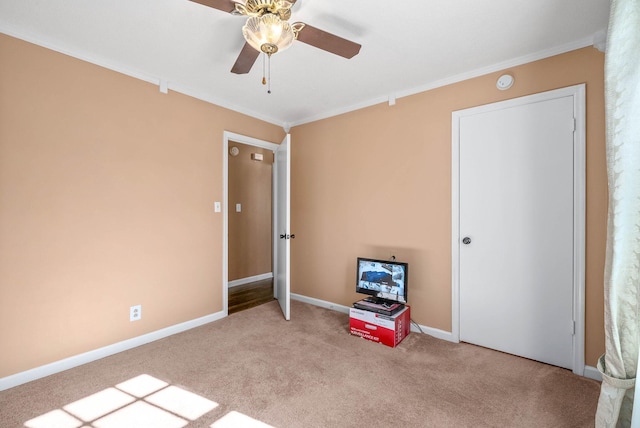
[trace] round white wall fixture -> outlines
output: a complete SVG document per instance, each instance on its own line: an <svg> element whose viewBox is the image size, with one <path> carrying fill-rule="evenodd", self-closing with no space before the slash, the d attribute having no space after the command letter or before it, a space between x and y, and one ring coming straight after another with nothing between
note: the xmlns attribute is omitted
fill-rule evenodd
<svg viewBox="0 0 640 428"><path fill-rule="evenodd" d="M229 151L232 157L233 156L237 156L239 153L239 148L235 146L232 146Z"/></svg>
<svg viewBox="0 0 640 428"><path fill-rule="evenodd" d="M510 88L513 85L514 81L514 77L508 74L504 74L499 77L496 83L496 85L497 89L502 90L506 90Z"/></svg>

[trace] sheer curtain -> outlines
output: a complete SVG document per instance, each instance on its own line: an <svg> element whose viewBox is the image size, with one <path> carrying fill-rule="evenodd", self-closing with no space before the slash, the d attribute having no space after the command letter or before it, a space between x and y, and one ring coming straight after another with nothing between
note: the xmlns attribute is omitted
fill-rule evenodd
<svg viewBox="0 0 640 428"><path fill-rule="evenodd" d="M640 0L612 0L605 63L605 100L607 137L606 150L609 190L608 230L605 272L605 353L598 361L598 369L602 372L603 378L596 417L596 427L631 427L635 379L638 366L640 319L640 223Z"/></svg>

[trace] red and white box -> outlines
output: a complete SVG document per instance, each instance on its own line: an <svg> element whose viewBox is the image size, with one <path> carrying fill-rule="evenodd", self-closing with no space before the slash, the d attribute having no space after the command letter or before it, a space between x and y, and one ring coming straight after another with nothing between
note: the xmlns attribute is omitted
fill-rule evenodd
<svg viewBox="0 0 640 428"><path fill-rule="evenodd" d="M397 346L410 332L410 307L406 305L404 309L393 315L389 316L366 310L354 308L350 308L350 333L357 336L392 347Z"/></svg>

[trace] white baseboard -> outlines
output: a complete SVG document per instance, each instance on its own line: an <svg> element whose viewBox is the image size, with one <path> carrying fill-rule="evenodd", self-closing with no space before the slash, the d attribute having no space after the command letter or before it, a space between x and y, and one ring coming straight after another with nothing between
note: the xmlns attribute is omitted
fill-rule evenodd
<svg viewBox="0 0 640 428"><path fill-rule="evenodd" d="M433 337L450 342L459 343L459 341L454 339L453 334L450 332L422 325L421 324L419 329L415 326L412 320L411 331L414 332L420 333L420 329L422 330L422 333L427 334Z"/></svg>
<svg viewBox="0 0 640 428"><path fill-rule="evenodd" d="M291 293L291 299L295 300L321 307L328 309L333 310L344 313L349 314L350 307L333 303L326 301L297 294Z"/></svg>
<svg viewBox="0 0 640 428"><path fill-rule="evenodd" d="M599 370L595 367L589 366L585 366L583 376L594 380L602 382L602 375Z"/></svg>
<svg viewBox="0 0 640 428"><path fill-rule="evenodd" d="M175 325L130 339L126 340L81 354L77 355L32 369L2 378L0 378L0 391L4 390L38 379L73 368L121 352L197 327L226 317L222 311L213 314Z"/></svg>
<svg viewBox="0 0 640 428"><path fill-rule="evenodd" d="M302 302L348 314L350 307L314 298L292 293L291 298ZM453 337L452 333L437 329L421 325L419 330L415 325L411 324L411 331L413 332L420 333L420 329L424 333L437 338L440 339L452 342L457 342Z"/></svg>
<svg viewBox="0 0 640 428"><path fill-rule="evenodd" d="M228 286L229 288L253 282L269 279L273 278L273 272L268 272L270 273L266 273L253 276L239 279L230 281L228 281Z"/></svg>

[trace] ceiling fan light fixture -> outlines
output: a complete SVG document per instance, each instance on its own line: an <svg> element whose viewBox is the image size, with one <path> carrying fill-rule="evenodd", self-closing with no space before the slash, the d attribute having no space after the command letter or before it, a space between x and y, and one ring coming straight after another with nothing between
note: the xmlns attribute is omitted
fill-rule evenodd
<svg viewBox="0 0 640 428"><path fill-rule="evenodd" d="M285 50L291 45L296 38L296 34L290 24L286 21L281 20L277 15L270 13L264 15L249 17L242 30L245 40L255 49L268 55Z"/></svg>
<svg viewBox="0 0 640 428"><path fill-rule="evenodd" d="M235 9L232 13L253 17L256 16L262 16L269 13L277 14L282 20L288 20L290 16L290 10L294 2L290 2L286 0L245 0L242 2L235 0Z"/></svg>

